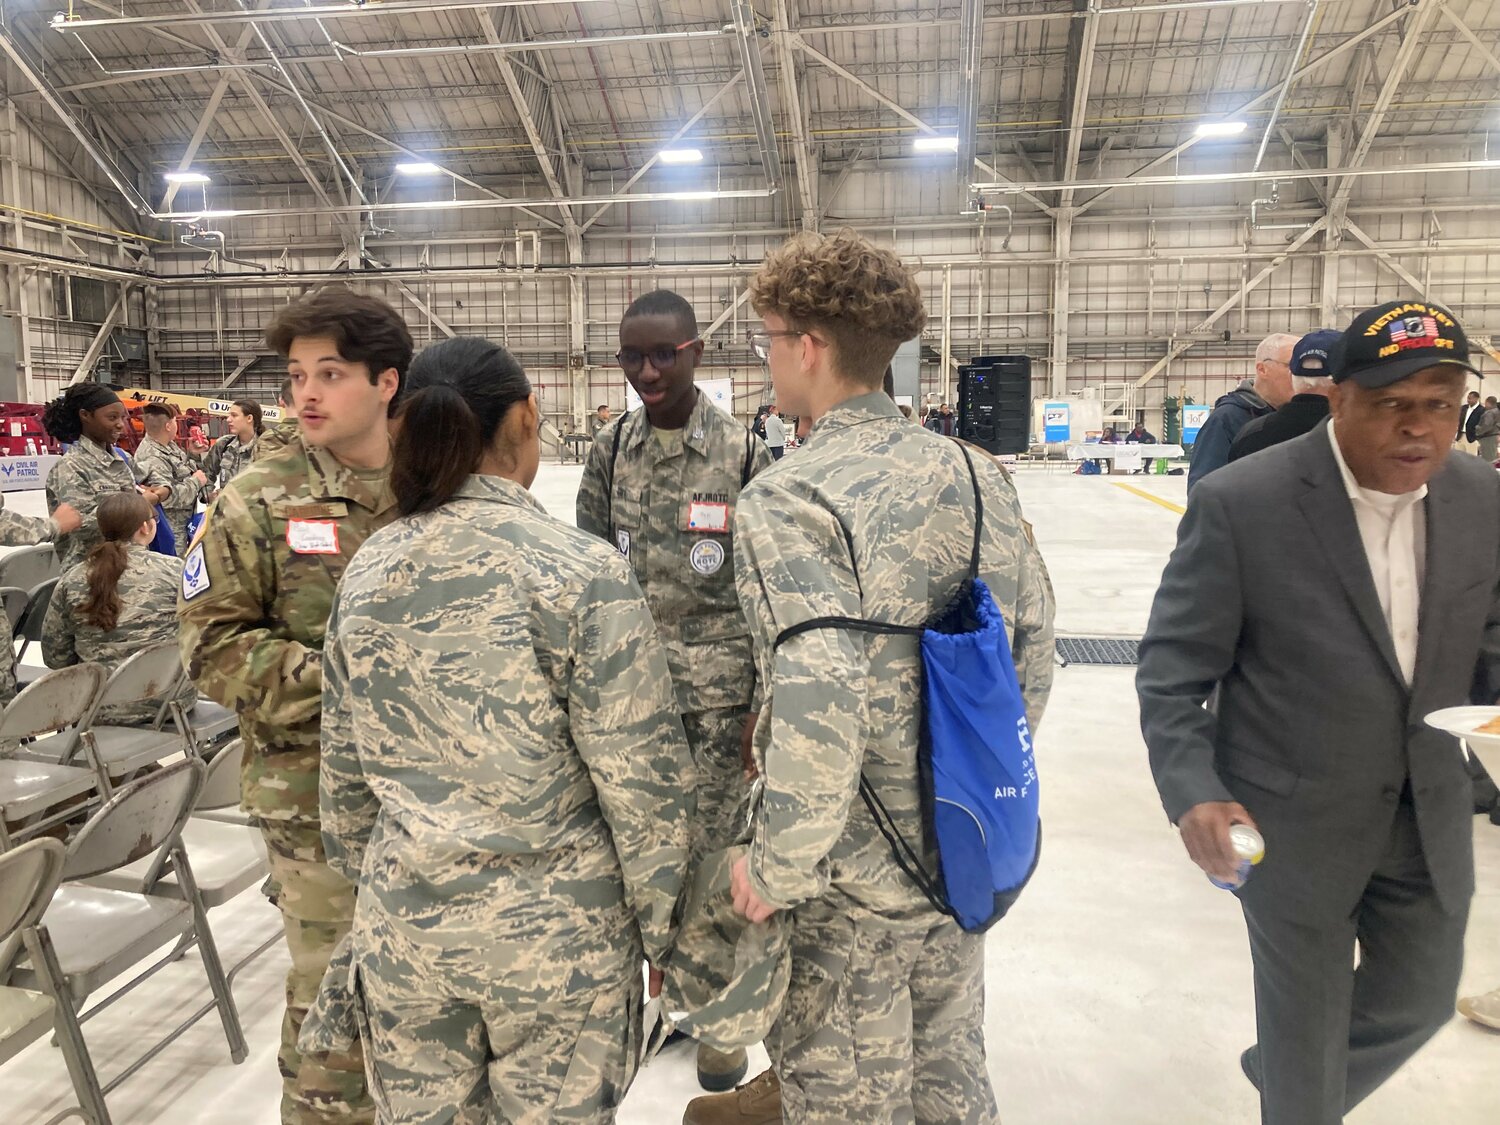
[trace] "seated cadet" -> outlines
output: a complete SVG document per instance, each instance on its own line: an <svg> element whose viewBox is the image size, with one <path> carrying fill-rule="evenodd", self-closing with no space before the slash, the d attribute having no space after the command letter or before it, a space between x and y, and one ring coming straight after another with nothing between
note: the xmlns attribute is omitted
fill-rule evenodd
<svg viewBox="0 0 1500 1125"><path fill-rule="evenodd" d="M630 566L611 547L546 515L529 491L540 465L540 410L527 377L508 351L481 339L456 337L423 350L410 367L390 476L401 518L371 535L348 565L334 600L325 640L320 811L329 865L357 886L352 932L342 954L352 960L365 1018L338 1021L342 1038L358 1029L379 1122L611 1123L636 1071L643 1000L642 958L661 966L671 944L687 856L694 778L665 654ZM334 960L319 1003L347 995L352 965Z"/></svg>
<svg viewBox="0 0 1500 1125"><path fill-rule="evenodd" d="M147 547L156 533L156 516L149 502L138 493L121 492L106 496L98 505L97 520L102 540L91 548L84 561L67 570L58 581L44 619L41 641L43 660L52 669L95 661L111 671L140 650L160 643L175 643L179 635L175 611L182 564L175 558L151 552ZM148 723L154 719L167 696L159 699L100 711L99 721L112 724ZM192 682L185 679L175 697L186 703L196 696Z"/></svg>

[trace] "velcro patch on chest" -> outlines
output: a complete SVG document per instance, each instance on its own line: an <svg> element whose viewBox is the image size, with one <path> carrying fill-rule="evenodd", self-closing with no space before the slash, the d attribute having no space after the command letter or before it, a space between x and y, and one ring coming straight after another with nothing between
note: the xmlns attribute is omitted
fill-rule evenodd
<svg viewBox="0 0 1500 1125"><path fill-rule="evenodd" d="M723 544L719 540L705 539L695 543L689 552L689 561L695 571L705 576L715 575L724 565L726 554Z"/></svg>
<svg viewBox="0 0 1500 1125"><path fill-rule="evenodd" d="M339 555L338 524L331 520L291 519L287 523L286 542L293 553Z"/></svg>

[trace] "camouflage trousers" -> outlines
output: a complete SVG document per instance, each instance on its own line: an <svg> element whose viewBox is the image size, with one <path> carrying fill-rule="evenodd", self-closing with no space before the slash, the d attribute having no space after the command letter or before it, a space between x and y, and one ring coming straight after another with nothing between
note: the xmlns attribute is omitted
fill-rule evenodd
<svg viewBox="0 0 1500 1125"><path fill-rule="evenodd" d="M283 1080L281 1119L284 1125L367 1125L376 1119L366 1088L364 1065L358 1046L349 1054L302 1055L295 1045L308 1009L318 993L335 945L350 929L354 912L355 889L327 865L319 826L316 822L261 820L257 822L267 846L271 879L278 887L275 900L281 912L291 964L286 983L287 1006L282 1029L278 1060Z"/></svg>
<svg viewBox="0 0 1500 1125"><path fill-rule="evenodd" d="M633 971L615 987L568 997L567 1002L528 1008L443 995L403 975L388 979L361 969L359 1015L371 1086L380 1121L408 1125L552 1125L607 1125L613 1121L638 1066L644 987L639 973Z"/></svg>
<svg viewBox="0 0 1500 1125"><path fill-rule="evenodd" d="M788 990L780 1015L766 1042L781 1081L783 1121L794 1125L993 1125L999 1117L987 1071L984 1041L983 935L966 934L950 919L930 925L897 924L820 900L798 907L792 914L792 968Z"/></svg>
<svg viewBox="0 0 1500 1125"><path fill-rule="evenodd" d="M743 773L740 749L742 732L747 712L743 709L722 709L681 715L697 774L696 812L691 825L689 864L685 885L690 884L704 858L745 840L751 788ZM701 931L690 947L679 946L673 953L672 970L665 986L664 1003L670 1012L697 1009L729 985L734 973L734 947L737 935L717 929Z"/></svg>

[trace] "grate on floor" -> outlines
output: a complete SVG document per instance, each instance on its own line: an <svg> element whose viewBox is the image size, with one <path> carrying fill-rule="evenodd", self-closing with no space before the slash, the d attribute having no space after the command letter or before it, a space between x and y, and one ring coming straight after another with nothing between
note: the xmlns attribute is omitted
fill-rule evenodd
<svg viewBox="0 0 1500 1125"><path fill-rule="evenodd" d="M1075 664L1106 666L1135 666L1138 661L1138 638L1058 637L1056 641L1056 649L1059 662L1064 666Z"/></svg>

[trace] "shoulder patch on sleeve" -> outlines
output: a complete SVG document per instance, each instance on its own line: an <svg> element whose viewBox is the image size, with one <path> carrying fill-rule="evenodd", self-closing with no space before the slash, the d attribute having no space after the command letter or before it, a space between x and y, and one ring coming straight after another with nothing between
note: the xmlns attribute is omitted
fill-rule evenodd
<svg viewBox="0 0 1500 1125"><path fill-rule="evenodd" d="M184 560L182 575L182 593L184 600L189 600L210 589L211 584L206 568L203 547L201 543L191 549Z"/></svg>

